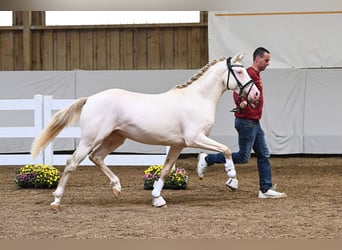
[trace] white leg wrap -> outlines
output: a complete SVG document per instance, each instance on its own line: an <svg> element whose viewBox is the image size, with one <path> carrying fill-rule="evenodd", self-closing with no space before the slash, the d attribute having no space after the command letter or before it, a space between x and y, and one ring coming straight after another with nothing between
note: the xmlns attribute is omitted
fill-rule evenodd
<svg viewBox="0 0 342 250"><path fill-rule="evenodd" d="M62 197L64 191L63 188L59 187L56 187L58 188L53 192L54 200L51 204L50 202L50 206L54 208L54 209L60 206Z"/></svg>
<svg viewBox="0 0 342 250"><path fill-rule="evenodd" d="M156 198L160 197L161 193L162 190L164 185L164 181L160 178L159 177L158 181L155 182L153 186L155 188L152 191L152 195L155 199Z"/></svg>
<svg viewBox="0 0 342 250"><path fill-rule="evenodd" d="M53 202L51 203L50 204L51 208L54 210L58 210L60 209L61 199L62 196L55 196L55 198Z"/></svg>
<svg viewBox="0 0 342 250"><path fill-rule="evenodd" d="M233 161L230 159L226 159L225 167L225 171L227 172L228 177L232 178L236 177L236 172Z"/></svg>
<svg viewBox="0 0 342 250"><path fill-rule="evenodd" d="M238 180L235 178L229 178L227 182L226 183L227 187L232 191L234 191L238 189Z"/></svg>
<svg viewBox="0 0 342 250"><path fill-rule="evenodd" d="M121 184L119 180L114 181L116 182L110 181L110 185L112 188L113 189L118 190L116 191L121 192Z"/></svg>
<svg viewBox="0 0 342 250"><path fill-rule="evenodd" d="M64 192L63 188L62 188L58 186L56 190L53 192L53 196L58 197L62 196Z"/></svg>
<svg viewBox="0 0 342 250"><path fill-rule="evenodd" d="M161 207L166 205L166 202L162 196L158 196L160 197L152 197L152 206L157 207Z"/></svg>
<svg viewBox="0 0 342 250"><path fill-rule="evenodd" d="M61 202L61 198L59 198L55 197L55 200L51 203L49 204L52 206L59 206Z"/></svg>

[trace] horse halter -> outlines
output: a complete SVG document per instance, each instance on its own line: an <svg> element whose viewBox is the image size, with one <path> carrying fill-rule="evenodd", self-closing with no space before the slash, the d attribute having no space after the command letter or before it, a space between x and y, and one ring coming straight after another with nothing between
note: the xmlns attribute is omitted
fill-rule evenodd
<svg viewBox="0 0 342 250"><path fill-rule="evenodd" d="M244 88L245 88L250 84L252 84L247 93L246 97L247 105L249 104L248 99L248 95L249 95L253 85L255 84L253 80L249 80L247 83L243 84L240 82L236 76L234 70L233 72L233 67L243 67L243 65L237 64L231 64L231 57L230 57L226 59L228 71L227 81L226 86L227 84L227 88L229 91L229 83L230 73L232 74L236 81L238 85L240 90L239 92L239 96L241 99Z"/></svg>

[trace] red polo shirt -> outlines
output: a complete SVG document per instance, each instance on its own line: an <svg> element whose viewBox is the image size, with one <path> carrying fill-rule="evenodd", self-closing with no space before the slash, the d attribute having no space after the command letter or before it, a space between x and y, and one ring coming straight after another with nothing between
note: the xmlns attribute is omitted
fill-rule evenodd
<svg viewBox="0 0 342 250"><path fill-rule="evenodd" d="M239 118L249 119L253 120L257 120L261 119L264 100L263 99L263 93L262 82L260 76L260 72L256 70L252 67L248 67L247 71L249 75L256 85L260 92L259 100L257 102L253 103L249 103L247 107L243 109L239 108L239 104L240 104L242 100L245 100L245 98L239 98L239 94L235 92L233 94L234 101L236 105L239 109L236 113L235 111L235 116Z"/></svg>

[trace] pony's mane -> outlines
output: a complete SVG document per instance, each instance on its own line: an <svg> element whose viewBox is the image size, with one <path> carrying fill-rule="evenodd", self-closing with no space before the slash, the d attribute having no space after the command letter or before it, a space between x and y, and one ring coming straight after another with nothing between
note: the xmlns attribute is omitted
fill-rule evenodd
<svg viewBox="0 0 342 250"><path fill-rule="evenodd" d="M221 58L217 60L218 59L213 60L212 62L207 64L204 66L194 75L188 80L185 83L177 85L176 84L175 88L184 88L188 86L194 82L195 81L199 79L210 67L214 65L218 62L222 61L226 59L225 57L221 57Z"/></svg>

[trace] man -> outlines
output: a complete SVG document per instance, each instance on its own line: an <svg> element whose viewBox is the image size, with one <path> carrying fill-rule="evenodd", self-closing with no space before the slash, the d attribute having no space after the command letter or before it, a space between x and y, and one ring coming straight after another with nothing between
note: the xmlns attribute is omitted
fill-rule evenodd
<svg viewBox="0 0 342 250"><path fill-rule="evenodd" d="M236 93L233 94L234 101L236 105L235 120L235 127L238 133L239 152L232 152L232 158L233 162L239 164L243 164L248 162L250 158L252 150L253 149L257 157L257 164L259 175L259 182L260 188L258 198L282 198L287 197L285 193L275 191L272 187L272 183L271 166L269 160L270 154L266 142L264 133L260 125L264 100L263 99L263 88L260 76L260 72L265 70L270 62L270 53L266 48L260 47L253 52L253 65L246 70L260 91L260 96L258 102L254 103L247 103L246 99L241 97ZM210 154L200 153L198 156L198 163L197 170L199 178L202 179L207 168L215 163L225 163L226 161L225 157L222 153L214 154ZM232 178L232 173L226 169L228 176ZM227 181L226 185L231 188L230 183L231 178ZM237 173L233 170L233 177ZM237 179L235 187L237 189Z"/></svg>

